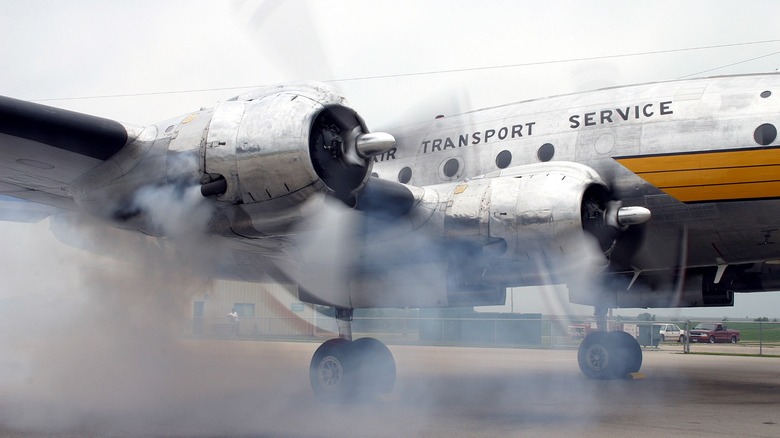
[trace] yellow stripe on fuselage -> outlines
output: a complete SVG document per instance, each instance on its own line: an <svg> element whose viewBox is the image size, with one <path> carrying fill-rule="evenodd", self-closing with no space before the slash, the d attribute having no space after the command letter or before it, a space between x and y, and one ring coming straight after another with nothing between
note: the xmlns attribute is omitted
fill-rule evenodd
<svg viewBox="0 0 780 438"><path fill-rule="evenodd" d="M615 158L618 162L650 183L682 202L703 202L721 200L732 200L770 198L780 197L780 147L769 149L752 149L741 151L730 151L671 154L650 156Z"/></svg>

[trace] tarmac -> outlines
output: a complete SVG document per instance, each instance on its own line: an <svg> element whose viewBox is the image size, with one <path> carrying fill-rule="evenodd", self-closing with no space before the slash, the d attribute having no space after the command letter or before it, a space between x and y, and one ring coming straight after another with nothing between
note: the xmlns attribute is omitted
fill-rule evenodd
<svg viewBox="0 0 780 438"><path fill-rule="evenodd" d="M594 382L580 375L574 349L467 348L391 345L398 371L396 389L385 397L349 403L322 403L311 393L307 366L318 344L305 342L276 342L193 340L181 342L174 353L166 350L165 373L157 369L136 379L127 369L112 376L126 384L96 381L90 385L75 377L68 379L79 384L52 383L39 376L26 380L25 386L3 385L0 394L0 436L37 437L116 436L120 437L235 436L304 437L387 437L410 436L441 437L551 436L584 437L658 437L676 435L691 437L733 436L752 437L780 437L780 358L684 354L679 343L644 349L642 379ZM694 353L703 348L715 353L734 353L754 347L737 345L691 346Z"/></svg>

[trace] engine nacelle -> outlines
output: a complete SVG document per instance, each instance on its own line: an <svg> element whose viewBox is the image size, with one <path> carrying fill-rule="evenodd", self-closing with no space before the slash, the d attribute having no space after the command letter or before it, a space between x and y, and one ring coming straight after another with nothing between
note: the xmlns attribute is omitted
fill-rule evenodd
<svg viewBox="0 0 780 438"><path fill-rule="evenodd" d="M529 165L507 170L494 177L477 179L458 185L449 197L445 214L445 235L450 238L471 240L492 246L513 259L535 257L540 255L546 258L553 258L570 253L573 246L578 245L592 215L588 211L590 203L599 203L601 215L592 219L604 226L603 214L606 209L606 186L596 172L589 168L575 163L546 163L539 165Z"/></svg>
<svg viewBox="0 0 780 438"><path fill-rule="evenodd" d="M348 203L354 202L354 196L364 185L370 173L371 159L360 147L368 131L362 119L350 108L346 106L343 98L326 87L313 85L297 87L276 87L219 104L215 109L205 136L204 149L204 172L208 177L205 183L220 190L207 192L203 195L216 195L219 201L246 204L272 202L275 209L283 209L300 204L315 192L328 191ZM224 178L225 184L218 184Z"/></svg>
<svg viewBox="0 0 780 438"><path fill-rule="evenodd" d="M610 201L605 183L593 169L577 163L556 162L519 166L462 182L414 189L412 208L400 217L378 218L379 223L370 223L362 229L371 230L373 239L360 247L359 267L350 278L350 303L357 307L422 307L486 305L504 303L506 287L538 285L571 278L572 268L568 261L577 260L584 251L597 256L602 268L606 267L606 254L622 228L649 220L649 211L640 207L622 207Z"/></svg>
<svg viewBox="0 0 780 438"><path fill-rule="evenodd" d="M351 205L355 203L355 197L365 185L371 170L372 156L393 148L395 142L391 135L380 133L369 134L363 121L346 103L345 99L324 85L308 83L265 88L221 103L213 109L205 109L148 127L129 145L72 184L71 193L80 207L99 217L112 219L122 226L157 235L166 233L146 215L152 207L139 200L139 194L167 190L175 197L198 185L203 196L218 199L225 208L236 207L228 214L231 230L244 229L249 235L283 231L300 212L296 211L306 199L318 192L326 192ZM160 202L160 210L167 210L166 202Z"/></svg>

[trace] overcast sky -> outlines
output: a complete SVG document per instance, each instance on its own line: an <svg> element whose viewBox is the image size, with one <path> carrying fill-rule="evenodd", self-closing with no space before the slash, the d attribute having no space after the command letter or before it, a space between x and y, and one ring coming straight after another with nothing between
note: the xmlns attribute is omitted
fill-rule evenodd
<svg viewBox="0 0 780 438"><path fill-rule="evenodd" d="M780 2L682 1L627 2L623 1L405 1L239 2L195 0L177 1L142 0L82 1L3 0L0 18L0 94L44 103L137 124L148 124L204 107L256 86L300 79L333 81L373 128L515 101L602 87L708 75L775 72L780 66L780 40L780 32L774 22L780 14ZM737 309L706 311L714 316L780 316L780 293L759 299L738 297ZM20 225L0 226L4 240L20 235ZM528 311L543 311L538 297Z"/></svg>

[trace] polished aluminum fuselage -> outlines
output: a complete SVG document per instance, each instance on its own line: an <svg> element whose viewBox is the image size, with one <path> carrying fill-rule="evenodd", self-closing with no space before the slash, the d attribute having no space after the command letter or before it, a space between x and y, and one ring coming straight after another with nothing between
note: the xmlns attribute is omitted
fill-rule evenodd
<svg viewBox="0 0 780 438"><path fill-rule="evenodd" d="M780 223L780 168L775 157L776 140L766 145L757 143L755 136L758 126L780 122L780 75L753 75L670 82L615 88L517 103L440 119L393 132L398 140L398 150L390 157L377 157L374 170L380 178L396 179L405 167L411 169L409 184L417 186L440 184L454 179L466 180L498 170L497 161L501 154L511 153L511 166L522 166L541 162L555 148L550 161L569 161L584 164L599 173L611 187L614 196L625 204L644 206L652 211L652 219L635 257L622 262L627 269L649 270L675 268L685 259L687 266L734 264L780 259L780 246L774 244ZM679 181L663 191L621 163L622 158L667 156L671 162L649 174L653 177L678 171ZM688 202L681 202L677 186L698 187L700 191ZM711 153L753 151L761 163L744 162L742 157L724 153L722 158ZM460 166L456 177L445 175L444 166L454 158ZM673 164L688 160L684 168L677 168ZM523 196L549 196L545 193L527 193ZM511 135L515 127L522 127L518 135Z"/></svg>

